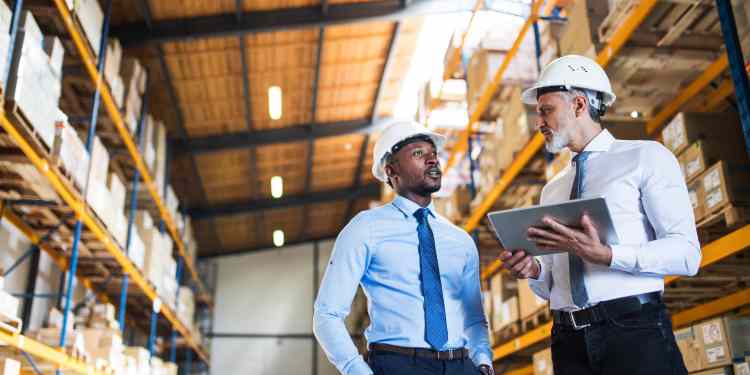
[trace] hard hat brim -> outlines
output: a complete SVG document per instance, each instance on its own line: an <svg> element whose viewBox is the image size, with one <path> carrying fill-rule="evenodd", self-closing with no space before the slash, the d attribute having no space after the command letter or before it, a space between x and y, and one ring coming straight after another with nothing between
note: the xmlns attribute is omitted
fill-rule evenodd
<svg viewBox="0 0 750 375"><path fill-rule="evenodd" d="M405 139L415 136L422 135L429 137L433 142L438 153L442 150L446 142L446 137L443 135L426 130L426 131L411 135ZM387 176L385 172L382 158L372 165L372 173L380 182L387 183Z"/></svg>

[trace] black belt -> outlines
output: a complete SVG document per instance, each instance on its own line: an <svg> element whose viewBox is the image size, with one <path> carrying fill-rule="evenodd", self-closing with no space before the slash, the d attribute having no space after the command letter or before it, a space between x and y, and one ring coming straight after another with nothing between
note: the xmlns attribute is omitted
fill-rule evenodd
<svg viewBox="0 0 750 375"><path fill-rule="evenodd" d="M369 351L380 351L400 354L412 357L417 357L428 358L438 360L457 360L469 358L469 353L467 349L457 349L442 351L437 351L429 349L419 348L410 348L385 344L373 343L369 345Z"/></svg>
<svg viewBox="0 0 750 375"><path fill-rule="evenodd" d="M553 316L554 324L573 328L577 330L605 320L609 317L614 318L627 314L640 311L643 305L649 303L659 304L662 300L661 297L662 291L647 293L600 302L596 305L588 308L572 312L556 310L552 310Z"/></svg>

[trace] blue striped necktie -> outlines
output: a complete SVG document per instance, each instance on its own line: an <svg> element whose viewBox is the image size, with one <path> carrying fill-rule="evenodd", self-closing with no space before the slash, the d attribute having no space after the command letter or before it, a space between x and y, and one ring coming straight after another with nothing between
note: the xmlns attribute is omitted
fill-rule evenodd
<svg viewBox="0 0 750 375"><path fill-rule="evenodd" d="M414 214L418 222L417 230L419 242L420 272L421 287L424 299L425 333L425 339L434 349L441 350L448 341L448 334L444 301L434 237L428 222L429 209L420 207Z"/></svg>
<svg viewBox="0 0 750 375"><path fill-rule="evenodd" d="M584 307L588 302L588 297L584 279L584 264L582 259L575 254L569 253L569 275L572 299L575 305L579 307ZM583 185L585 174L585 161L590 157L590 152L581 152L573 158L576 168L576 172L570 196L571 200L580 198L583 191Z"/></svg>

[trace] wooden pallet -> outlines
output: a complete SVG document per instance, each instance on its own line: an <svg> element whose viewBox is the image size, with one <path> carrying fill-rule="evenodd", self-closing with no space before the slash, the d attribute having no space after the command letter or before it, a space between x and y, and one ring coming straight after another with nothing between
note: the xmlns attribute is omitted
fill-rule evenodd
<svg viewBox="0 0 750 375"><path fill-rule="evenodd" d="M1 331L15 335L20 333L22 326L22 320L15 316L7 315L1 312L0 313L0 331Z"/></svg>
<svg viewBox="0 0 750 375"><path fill-rule="evenodd" d="M520 321L517 321L507 324L501 328L493 332L494 338L494 342L499 343L505 342L517 336L521 333L521 326Z"/></svg>
<svg viewBox="0 0 750 375"><path fill-rule="evenodd" d="M705 242L718 238L747 223L750 221L750 212L748 207L740 206L736 206L729 204L705 216L696 223L700 237Z"/></svg>
<svg viewBox="0 0 750 375"><path fill-rule="evenodd" d="M521 319L521 332L527 332L536 328L548 322L552 319L551 311L548 306L544 306L535 312L530 315L526 317Z"/></svg>

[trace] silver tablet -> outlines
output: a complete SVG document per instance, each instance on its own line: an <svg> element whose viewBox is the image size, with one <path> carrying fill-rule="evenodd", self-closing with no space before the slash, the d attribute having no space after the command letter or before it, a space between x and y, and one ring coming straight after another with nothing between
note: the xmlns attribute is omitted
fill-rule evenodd
<svg viewBox="0 0 750 375"><path fill-rule="evenodd" d="M492 227L501 243L504 249L513 250L523 249L534 255L539 255L563 252L562 250L539 250L534 243L528 240L527 229L532 226L543 227L542 220L545 216L551 216L561 223L571 227L580 228L580 221L583 214L588 213L598 230L602 244L619 244L619 242L606 201L603 197L573 200L557 204L521 208L492 212L487 215Z"/></svg>

